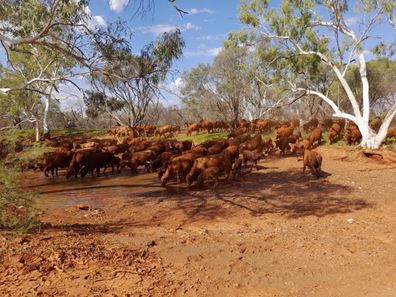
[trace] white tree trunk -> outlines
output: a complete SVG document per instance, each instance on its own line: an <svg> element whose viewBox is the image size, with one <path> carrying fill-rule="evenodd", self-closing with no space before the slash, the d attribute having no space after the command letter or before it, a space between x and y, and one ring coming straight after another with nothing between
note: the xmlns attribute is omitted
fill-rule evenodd
<svg viewBox="0 0 396 297"><path fill-rule="evenodd" d="M45 138L47 134L48 136L49 134L48 116L50 105L50 94L49 96L45 96L45 105L43 119L43 134Z"/></svg>
<svg viewBox="0 0 396 297"><path fill-rule="evenodd" d="M40 141L40 137L39 124L38 120L36 118L35 125L35 138L36 142Z"/></svg>

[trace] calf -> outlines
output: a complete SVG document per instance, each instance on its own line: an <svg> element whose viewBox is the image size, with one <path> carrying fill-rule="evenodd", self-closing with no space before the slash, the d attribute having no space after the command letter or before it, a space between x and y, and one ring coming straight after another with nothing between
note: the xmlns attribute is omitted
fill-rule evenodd
<svg viewBox="0 0 396 297"><path fill-rule="evenodd" d="M349 122L346 129L345 130L345 140L347 141L348 145L356 144L360 142L362 138L361 132L360 131L356 125L350 122Z"/></svg>
<svg viewBox="0 0 396 297"><path fill-rule="evenodd" d="M291 143L292 143L294 139L292 139L289 137L281 137L277 139L276 139L275 143L277 148L280 150L280 157L284 156L286 153L286 152L291 150L290 142Z"/></svg>
<svg viewBox="0 0 396 297"><path fill-rule="evenodd" d="M318 152L307 149L308 150L304 150L303 161L303 173L305 173L306 166L310 168L312 172L312 174L314 174L318 177L320 176L322 161L322 157Z"/></svg>
<svg viewBox="0 0 396 297"><path fill-rule="evenodd" d="M239 177L241 175L241 171L243 162L243 158L238 158L238 160L237 158L232 166L232 172L234 178L238 173Z"/></svg>
<svg viewBox="0 0 396 297"><path fill-rule="evenodd" d="M269 137L265 137L263 140L263 150L266 154L267 153L271 152L274 148L273 142L271 138Z"/></svg>
<svg viewBox="0 0 396 297"><path fill-rule="evenodd" d="M245 167L246 167L248 162L251 162L250 171L252 171L254 165L255 166L257 171L258 169L257 162L262 158L262 154L255 151L246 150L242 150L243 162Z"/></svg>

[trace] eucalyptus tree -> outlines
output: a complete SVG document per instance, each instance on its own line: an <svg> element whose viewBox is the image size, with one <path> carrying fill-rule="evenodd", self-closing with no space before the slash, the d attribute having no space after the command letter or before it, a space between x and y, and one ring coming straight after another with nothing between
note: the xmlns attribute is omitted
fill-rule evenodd
<svg viewBox="0 0 396 297"><path fill-rule="evenodd" d="M107 33L103 30L98 31L89 9L89 0L0 0L0 48L4 50L8 65L13 63L11 52L18 52L27 56L36 55L38 51L43 50L52 51L59 56L70 58L76 65L74 76L85 74L79 73L81 69L92 72L101 71L101 53L92 49L92 40L96 43L101 42L102 35ZM22 81L17 85L0 84L0 93L4 94L11 91L24 89L33 85L37 82L45 82L50 83L64 80L64 76L43 77L40 72L39 75L26 81ZM154 0L140 0L135 2L138 11L145 12L154 8ZM177 0L167 0L181 14L187 13L176 5Z"/></svg>
<svg viewBox="0 0 396 297"><path fill-rule="evenodd" d="M183 114L187 121L198 121L202 119L214 119L229 120L229 115L227 109L217 98L211 90L210 85L213 85L211 70L211 64L199 64L199 65L183 73L181 77L182 83L180 90L180 96L183 108Z"/></svg>
<svg viewBox="0 0 396 297"><path fill-rule="evenodd" d="M378 132L373 131L369 125L370 111L370 102L369 82L367 76L366 50L369 46L368 40L386 45L386 32L395 29L396 2L392 0L361 0L355 1L354 5L361 19L356 29L348 21L347 16L351 9L351 2L343 0L305 0L299 1L283 0L278 8L270 8L266 0L254 0L250 1L241 1L240 20L251 27L258 38L270 41L275 59L274 66L277 70L278 78L289 84L291 91L301 94L317 96L331 107L334 116L350 120L357 124L362 135L361 145L366 148L379 148L386 135L388 127L396 113L396 101L391 105ZM330 70L341 85L348 99L352 112L343 111L329 95L314 87L310 83L312 76L321 75L319 65L324 65ZM361 83L361 105L346 78L346 74L351 65L355 65L359 70L359 76ZM375 27L380 25L385 29L375 33L383 35L373 41L371 34Z"/></svg>
<svg viewBox="0 0 396 297"><path fill-rule="evenodd" d="M165 79L172 66L174 60L181 57L184 44L180 31L177 30L173 32L168 32L159 37L156 41L149 44L142 49L139 54L134 54L131 47L127 42L121 43L116 46L111 38L104 45L102 42L97 50L102 51L103 59L103 71L95 73L91 76L91 83L97 92L103 93L106 111L118 122L131 126L135 126L143 122L148 110L149 106L159 98L160 85ZM118 114L112 112L108 103L110 98L114 98L122 103L122 107L126 116L126 121Z"/></svg>
<svg viewBox="0 0 396 297"><path fill-rule="evenodd" d="M244 113L245 102L248 97L251 90L249 86L251 83L251 73L248 64L249 57L247 47L230 46L222 49L215 58L213 64L209 65L200 65L183 74L183 85L181 92L183 98L183 102L193 108L198 112L203 112L205 108L208 109L213 106L217 109L219 117L225 120L232 120L234 127Z"/></svg>

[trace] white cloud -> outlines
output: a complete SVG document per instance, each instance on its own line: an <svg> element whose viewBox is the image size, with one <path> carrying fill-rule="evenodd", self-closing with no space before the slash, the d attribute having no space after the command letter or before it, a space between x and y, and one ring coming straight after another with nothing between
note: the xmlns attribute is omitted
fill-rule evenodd
<svg viewBox="0 0 396 297"><path fill-rule="evenodd" d="M179 77L172 81L171 82L166 84L162 84L162 86L161 87L166 91L172 94L179 94L180 89L183 85L183 80Z"/></svg>
<svg viewBox="0 0 396 297"><path fill-rule="evenodd" d="M98 15L94 16L92 16L92 13L89 7L87 6L84 7L84 12L87 14L88 18L85 23L91 30L96 30L94 29L102 28L107 26L107 23L103 17ZM84 32L84 29L80 29L83 30ZM74 0L77 1L79 0Z"/></svg>
<svg viewBox="0 0 396 297"><path fill-rule="evenodd" d="M194 30L196 31L200 29L201 28L197 26L190 22L185 24L181 27L181 31Z"/></svg>
<svg viewBox="0 0 396 297"><path fill-rule="evenodd" d="M217 34L215 35L210 35L200 36L195 39L199 40L203 40L207 41L218 40L225 39L226 35L227 34Z"/></svg>
<svg viewBox="0 0 396 297"><path fill-rule="evenodd" d="M183 54L186 56L214 56L218 55L222 48L221 47L217 47L215 48L210 48L205 50L193 51L188 51Z"/></svg>
<svg viewBox="0 0 396 297"><path fill-rule="evenodd" d="M361 19L357 16L352 16L347 18L346 17L345 22L348 26L352 26L358 24L358 23L360 20Z"/></svg>
<svg viewBox="0 0 396 297"><path fill-rule="evenodd" d="M94 16L93 18L96 24L100 27L105 27L107 26L107 22L105 20L102 16L96 15L98 16Z"/></svg>
<svg viewBox="0 0 396 297"><path fill-rule="evenodd" d="M162 34L162 33L175 31L177 28L178 27L174 25L162 24L158 24L152 26L142 27L138 28L144 33L152 33L156 35Z"/></svg>
<svg viewBox="0 0 396 297"><path fill-rule="evenodd" d="M110 8L112 11L119 12L121 11L128 5L129 1L130 0L108 0Z"/></svg>
<svg viewBox="0 0 396 297"><path fill-rule="evenodd" d="M163 24L159 24L151 26L142 27L138 28L138 30L144 33L151 33L155 35L159 35L164 33L167 32L172 32L179 28L182 31L193 30L197 31L201 28L197 26L190 22L177 27L176 25Z"/></svg>
<svg viewBox="0 0 396 297"><path fill-rule="evenodd" d="M200 13L214 14L214 11L207 8L200 9L194 8L190 8L192 9L185 10L189 13L188 14L192 15Z"/></svg>

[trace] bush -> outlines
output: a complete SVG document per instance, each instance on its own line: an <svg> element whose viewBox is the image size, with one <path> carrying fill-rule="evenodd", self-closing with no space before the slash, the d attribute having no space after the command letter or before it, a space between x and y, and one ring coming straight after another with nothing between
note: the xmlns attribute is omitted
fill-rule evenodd
<svg viewBox="0 0 396 297"><path fill-rule="evenodd" d="M34 194L20 188L14 171L6 170L1 165L0 172L0 229L9 230L19 232L24 232L39 228L39 223L36 217L33 198L34 198Z"/></svg>

